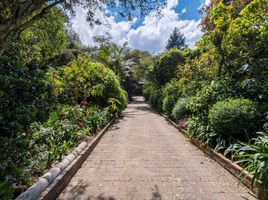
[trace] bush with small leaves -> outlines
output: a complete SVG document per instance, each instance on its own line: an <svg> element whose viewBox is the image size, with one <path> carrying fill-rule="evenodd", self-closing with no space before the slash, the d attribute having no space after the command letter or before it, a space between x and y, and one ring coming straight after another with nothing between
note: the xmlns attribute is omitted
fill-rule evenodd
<svg viewBox="0 0 268 200"><path fill-rule="evenodd" d="M221 101L216 103L209 111L209 120L212 126L216 133L221 135L226 138L230 136L243 140L248 139L251 133L255 130L256 126L256 122L258 118L258 114L257 110L256 105L253 101L246 99L229 99L231 100Z"/></svg>
<svg viewBox="0 0 268 200"><path fill-rule="evenodd" d="M177 122L188 115L190 112L187 105L189 101L189 98L179 98L176 103L172 111L172 116L175 120Z"/></svg>

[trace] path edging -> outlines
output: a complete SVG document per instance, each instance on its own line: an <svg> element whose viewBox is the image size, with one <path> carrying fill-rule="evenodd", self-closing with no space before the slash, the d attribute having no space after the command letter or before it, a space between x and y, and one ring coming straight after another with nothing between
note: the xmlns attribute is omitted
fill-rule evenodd
<svg viewBox="0 0 268 200"><path fill-rule="evenodd" d="M207 155L219 164L225 169L229 172L237 179L246 187L251 191L252 191L254 195L259 196L259 188L256 187L252 188L251 182L252 184L253 177L252 175L237 164L233 162L229 159L227 158L223 155L217 152L213 149L209 147L201 141L196 138L193 137L189 138L187 131L183 128L179 126L167 116L162 113L160 113L163 117L177 129L193 144L197 147ZM239 177L243 176L244 178L242 179Z"/></svg>
<svg viewBox="0 0 268 200"><path fill-rule="evenodd" d="M69 182L92 151L109 128L114 122L115 118L113 118L97 135L89 144L86 142L82 142L68 155L59 163L57 164L41 177L40 176L39 180L24 192L17 197L16 200L34 200L39 199L46 200L55 199L63 190Z"/></svg>

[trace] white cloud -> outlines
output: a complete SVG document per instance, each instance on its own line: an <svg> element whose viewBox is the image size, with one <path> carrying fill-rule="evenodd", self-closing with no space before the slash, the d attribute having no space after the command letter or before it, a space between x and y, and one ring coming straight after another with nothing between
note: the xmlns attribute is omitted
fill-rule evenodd
<svg viewBox="0 0 268 200"><path fill-rule="evenodd" d="M156 53L160 52L164 50L169 36L175 27L180 28L181 32L185 35L186 39L186 43L190 48L194 48L195 42L199 40L203 34L198 26L200 22L199 20L179 20L179 14L175 12L172 8L167 7L162 10L162 16L160 17L156 15L153 11L150 15L146 16L142 25L136 29L131 29L127 36L128 40L129 46L135 48L145 50Z"/></svg>
<svg viewBox="0 0 268 200"><path fill-rule="evenodd" d="M117 43L119 44L123 44L128 32L130 31L131 27L131 23L133 23L136 21L130 22L128 21L116 22L113 16L109 17L102 21L103 25L97 25L92 28L90 28L88 23L86 19L86 14L87 16L86 10L80 7L78 7L74 10L76 11L76 15L72 20L73 28L78 35L79 35L81 40L83 44L91 46L94 45L93 36L98 35L104 35L108 33L112 36L112 40Z"/></svg>
<svg viewBox="0 0 268 200"><path fill-rule="evenodd" d="M178 0L167 0L167 9L170 9L175 8L178 4Z"/></svg>
<svg viewBox="0 0 268 200"><path fill-rule="evenodd" d="M187 12L186 8L183 8L181 12L181 14L183 14Z"/></svg>
<svg viewBox="0 0 268 200"><path fill-rule="evenodd" d="M74 30L79 34L81 41L85 44L90 46L94 45L93 39L92 39L94 35L103 35L107 32L111 34L113 41L119 44L123 44L126 40L130 47L149 51L153 53L157 53L164 50L169 36L175 27L180 28L182 33L186 36L186 43L190 48L194 48L195 42L199 40L203 34L198 26L200 21L198 20L182 20L178 18L180 14L175 12L174 8L178 5L178 0L168 0L166 7L162 9L161 16L157 15L154 11L149 14L145 17L143 22L138 28L134 29L131 26L133 22L124 21L120 22L115 21L114 17L108 17L106 25L95 26L95 27L90 29L86 20L86 11L81 8L76 8L76 17L74 17L72 21ZM181 11L181 15L186 12L186 8Z"/></svg>

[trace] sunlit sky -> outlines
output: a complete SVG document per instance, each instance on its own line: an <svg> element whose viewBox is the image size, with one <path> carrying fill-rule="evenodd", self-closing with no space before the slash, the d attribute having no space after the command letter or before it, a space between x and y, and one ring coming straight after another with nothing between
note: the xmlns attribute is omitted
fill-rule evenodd
<svg viewBox="0 0 268 200"><path fill-rule="evenodd" d="M164 50L169 36L174 28L175 27L180 28L186 39L186 43L190 48L194 48L195 42L199 40L203 34L198 26L200 22L201 14L197 11L200 7L209 2L209 0L166 0L166 6L161 11L161 17L155 15L156 11L152 11L143 18L136 18L132 21L123 20L112 16L107 17L104 23L101 25L90 28L86 20L86 10L78 7L76 9L76 15L72 19L73 29L78 33L83 44L90 46L94 46L93 36L98 35L105 35L107 32L111 35L113 43L122 44L127 41L129 47L149 51L152 53L158 53Z"/></svg>

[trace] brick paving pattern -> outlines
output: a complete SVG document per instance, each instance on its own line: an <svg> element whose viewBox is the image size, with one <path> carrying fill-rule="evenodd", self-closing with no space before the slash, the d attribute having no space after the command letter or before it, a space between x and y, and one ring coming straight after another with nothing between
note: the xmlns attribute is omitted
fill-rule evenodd
<svg viewBox="0 0 268 200"><path fill-rule="evenodd" d="M114 124L102 139L59 197L62 200L74 199L101 200L166 200L179 199L204 200L225 200L256 199L243 187L238 185L238 183L229 173L186 140L182 134L181 134L162 117L154 112L143 100L142 97L136 97L134 102L132 102L124 112L123 117Z"/></svg>

